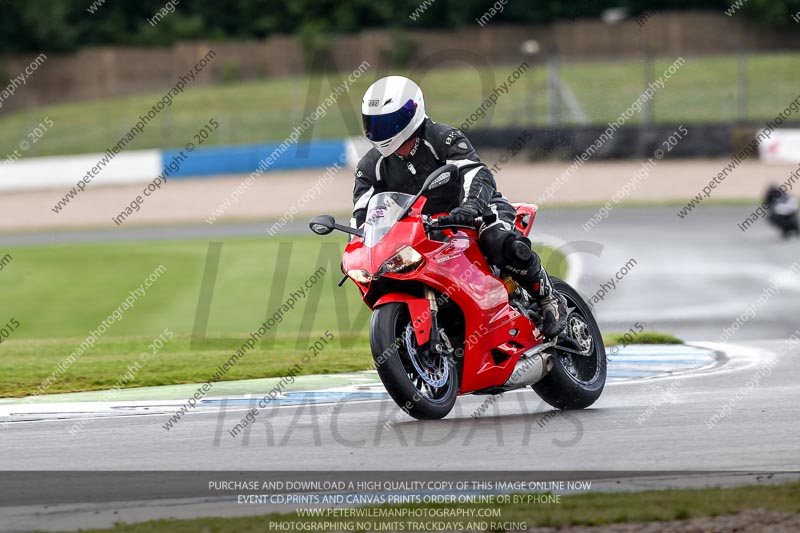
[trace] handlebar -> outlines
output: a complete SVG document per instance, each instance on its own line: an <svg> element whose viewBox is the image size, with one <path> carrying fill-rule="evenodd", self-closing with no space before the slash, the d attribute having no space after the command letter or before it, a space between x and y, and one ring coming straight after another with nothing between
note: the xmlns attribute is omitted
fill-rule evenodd
<svg viewBox="0 0 800 533"><path fill-rule="evenodd" d="M433 218L427 215L423 215L423 223L427 228L446 229L465 229L476 230L475 225L480 225L483 221L483 217L476 217L472 226L456 224L439 224L438 222L441 217L437 218Z"/></svg>

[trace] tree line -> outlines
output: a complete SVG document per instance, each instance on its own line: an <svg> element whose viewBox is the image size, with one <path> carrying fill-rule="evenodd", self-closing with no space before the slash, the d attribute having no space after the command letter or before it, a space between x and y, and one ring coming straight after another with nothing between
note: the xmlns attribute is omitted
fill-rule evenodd
<svg viewBox="0 0 800 533"><path fill-rule="evenodd" d="M582 18L596 18L607 8L624 7L632 18L654 11L700 9L723 12L734 3L742 4L734 16L748 18L771 27L796 26L790 15L800 12L800 0L658 0L536 0L402 0L379 1L373 0L30 0L0 0L0 49L6 53L37 51L69 52L86 45L128 45L167 46L179 40L205 39L218 40L260 39L276 34L316 35L334 33L347 33L379 28L399 28L450 29L474 24L500 1L504 6L491 19L492 24L512 23L535 24Z"/></svg>

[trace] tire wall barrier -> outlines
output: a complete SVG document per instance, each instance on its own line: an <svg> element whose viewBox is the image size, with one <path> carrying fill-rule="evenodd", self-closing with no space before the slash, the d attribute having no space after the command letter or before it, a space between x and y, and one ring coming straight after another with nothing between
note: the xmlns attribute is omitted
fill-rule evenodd
<svg viewBox="0 0 800 533"><path fill-rule="evenodd" d="M622 126L592 154L592 160L627 159L646 159L652 156L654 151L681 126L685 126L689 133L666 154L665 158L722 158L732 156L754 139L759 131L765 127L765 123L751 123L740 125L724 124L677 123L667 124ZM598 140L608 127L591 125L550 128L515 127L511 128L495 128L488 130L476 130L467 134L476 149L493 149L504 150L525 133L528 140L522 149L530 161L549 159L572 159L581 155ZM800 151L800 138L794 133L794 129L800 129L800 123L786 124L773 132L771 137L760 150L762 159L772 162L768 155L769 146L778 145L784 139L795 141ZM799 161L800 156L789 155Z"/></svg>

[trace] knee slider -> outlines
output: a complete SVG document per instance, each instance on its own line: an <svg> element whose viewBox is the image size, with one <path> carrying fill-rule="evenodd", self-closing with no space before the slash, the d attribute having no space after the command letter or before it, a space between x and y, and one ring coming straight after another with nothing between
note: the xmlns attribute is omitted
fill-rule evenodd
<svg viewBox="0 0 800 533"><path fill-rule="evenodd" d="M510 239L505 243L504 251L504 257L509 265L513 266L519 269L529 270L533 273L538 273L540 266L540 262L537 255L532 251L530 240L525 237L512 234Z"/></svg>
<svg viewBox="0 0 800 533"><path fill-rule="evenodd" d="M512 254L514 258L516 263L529 263L532 257L532 250L526 243L519 239L515 239L511 247Z"/></svg>

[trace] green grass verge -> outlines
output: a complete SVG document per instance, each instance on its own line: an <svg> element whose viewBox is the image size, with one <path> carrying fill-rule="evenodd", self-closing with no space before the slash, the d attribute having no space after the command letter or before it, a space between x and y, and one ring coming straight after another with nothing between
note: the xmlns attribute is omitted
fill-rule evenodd
<svg viewBox="0 0 800 533"><path fill-rule="evenodd" d="M497 506L501 511L501 522L524 522L530 527L565 527L582 525L589 526L636 522L658 522L734 514L749 509L760 509L788 513L800 513L800 482L788 484L690 490L670 490L633 493L598 493L563 496L559 504L502 504ZM209 518L193 520L160 520L131 525L118 525L114 528L101 530L106 532L187 533L201 531L209 533L264 532L270 521L289 523L295 522L314 523L311 519L299 517L295 514L271 514L262 516L239 518ZM487 505L459 505L458 508L487 508ZM424 506L428 508L457 507L453 506ZM368 520L378 525L382 520ZM403 520L392 518L385 522ZM419 506L402 506L410 508L419 508ZM425 519L414 519L419 522Z"/></svg>
<svg viewBox="0 0 800 533"><path fill-rule="evenodd" d="M650 331L644 331L635 335L628 333L604 333L603 336L605 347L622 344L684 344L682 340L669 333Z"/></svg>
<svg viewBox="0 0 800 533"><path fill-rule="evenodd" d="M231 357L246 339L246 334L240 337L214 338L192 344L190 336L177 336L171 339L155 354L149 348L152 337L103 338L71 365L66 373L45 389L48 394L127 388L204 382L214 375L216 368ZM373 367L367 336L339 336L317 356L306 363L300 359L304 354L313 355L308 348L320 335L309 335L280 336L267 346L258 344L243 357L225 374L223 381L287 376L287 369L297 366L300 370L296 375L326 374L366 370ZM82 340L80 339L14 340L0 349L0 397L26 397L34 394L42 383ZM145 363L140 360L141 353L151 354ZM130 366L135 372L127 374Z"/></svg>
<svg viewBox="0 0 800 533"><path fill-rule="evenodd" d="M192 138L213 116L221 125L211 136L206 146L283 140L331 91L339 82L322 78L320 85L305 76L235 84L191 88L174 100L127 149L181 147ZM103 100L39 107L4 115L0 122L0 153L10 154L46 116L54 124L23 156L103 152L162 97L160 92ZM690 57L655 96L654 120L658 122L709 122L730 121L736 118L736 58L732 56ZM643 91L644 68L641 60L563 63L562 76L593 123L603 124L616 119ZM478 72L472 68L436 68L424 74L397 71L393 73L413 75L424 89L427 109L435 120L459 126L470 116L494 87L502 84L517 65L506 65ZM796 97L800 79L800 53L752 55L748 60L747 118L760 121L770 119ZM472 127L547 124L545 69L537 66L526 71L491 110L491 114ZM334 138L359 134L358 114L361 95L377 74L369 70L313 127L312 138ZM657 60L654 71L658 77L675 58ZM641 112L628 121L633 124L643 121ZM312 107L306 111L307 93L311 94ZM482 88L482 77L488 79L486 88Z"/></svg>
<svg viewBox="0 0 800 533"><path fill-rule="evenodd" d="M99 338L48 389L48 393L108 389L166 328L175 335L124 387L133 387L205 381L280 305L322 265L328 271L295 306L284 314L281 322L270 330L267 344L257 343L255 349L224 376L228 380L281 376L304 354L317 335L330 329L336 340L301 370L306 374L352 371L371 367L367 338L369 312L352 284L336 287L341 277L339 264L344 245L342 237L310 237L222 240L220 260L210 308L205 341L192 347L189 340L194 328L209 243L201 240L21 247L4 250L14 259L0 272L0 326L16 321L20 324L0 344L0 396L24 396L30 394L113 312L161 264L166 270ZM564 274L565 262L562 255L548 248L538 250L555 275ZM277 268L279 255L287 270Z"/></svg>

